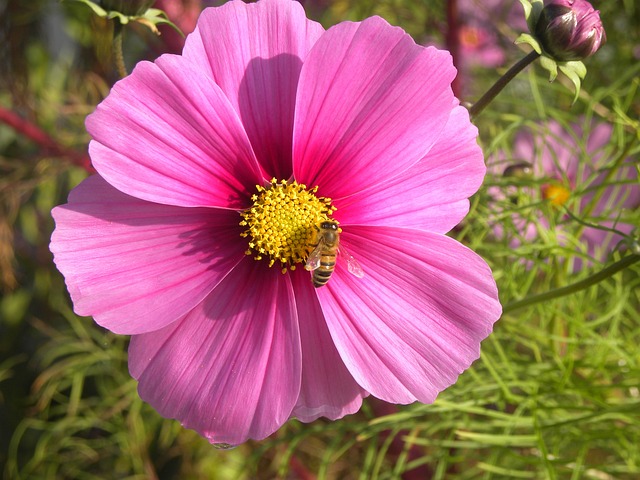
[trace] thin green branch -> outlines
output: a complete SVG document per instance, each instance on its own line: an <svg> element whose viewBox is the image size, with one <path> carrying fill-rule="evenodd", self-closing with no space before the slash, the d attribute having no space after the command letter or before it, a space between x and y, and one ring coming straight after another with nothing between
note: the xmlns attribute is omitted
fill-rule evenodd
<svg viewBox="0 0 640 480"><path fill-rule="evenodd" d="M118 73L121 78L125 78L128 74L124 60L123 49L123 26L118 19L114 19L114 29L112 45L113 56L116 69Z"/></svg>
<svg viewBox="0 0 640 480"><path fill-rule="evenodd" d="M470 117L472 118L480 114L484 109L504 88L511 80L527 66L540 56L536 51L532 51L515 64L474 104L469 108Z"/></svg>
<svg viewBox="0 0 640 480"><path fill-rule="evenodd" d="M585 279L570 285L561 288L555 289L512 302L503 307L503 314L528 306L554 299L572 294L590 287L610 277L640 260L640 255L636 254L632 254L605 268L599 272Z"/></svg>

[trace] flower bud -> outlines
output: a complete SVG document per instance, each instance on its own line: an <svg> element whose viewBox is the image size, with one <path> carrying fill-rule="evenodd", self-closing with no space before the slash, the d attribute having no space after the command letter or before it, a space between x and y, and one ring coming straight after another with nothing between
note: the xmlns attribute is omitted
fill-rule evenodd
<svg viewBox="0 0 640 480"><path fill-rule="evenodd" d="M115 11L127 16L136 16L141 15L151 7L155 0L100 0L99 3L101 7L108 11Z"/></svg>
<svg viewBox="0 0 640 480"><path fill-rule="evenodd" d="M550 0L542 10L535 26L535 34L545 52L558 61L568 61L581 60L595 53L606 39L605 32L597 10L586 0Z"/></svg>

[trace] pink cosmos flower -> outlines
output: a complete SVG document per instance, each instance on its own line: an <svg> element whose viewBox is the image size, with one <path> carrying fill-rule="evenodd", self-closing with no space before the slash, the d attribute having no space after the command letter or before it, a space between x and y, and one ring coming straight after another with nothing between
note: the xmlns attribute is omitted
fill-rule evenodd
<svg viewBox="0 0 640 480"><path fill-rule="evenodd" d="M520 233L520 237L510 239L510 245L515 248L523 242L532 242L538 237L540 230L553 228L560 245L571 244L572 231L579 229L579 245L575 245L586 257L600 262L605 261L610 252L623 240L622 236L613 232L582 225L566 215L560 207L566 206L579 218L584 218L588 223L615 229L628 236L636 227L625 221L632 210L640 207L640 188L637 171L630 158L612 173L612 158L605 154L605 147L610 143L613 129L608 123L593 123L584 129L577 123L567 129L557 122L551 120L537 135L524 131L518 134L514 142L513 161L504 161L504 154L489 162L489 170L500 177L506 169L506 174L524 160L531 163L530 173L534 179L541 179L537 188L525 188L523 193L536 211L531 219L519 212L527 210L525 205L518 205L518 212L512 216L512 221ZM497 200L508 200L500 190L492 187L489 192ZM495 234L502 239L506 233L501 223L495 225ZM580 257L573 260L574 270L579 270L585 263Z"/></svg>
<svg viewBox="0 0 640 480"><path fill-rule="evenodd" d="M166 417L175 418L215 443L238 444L249 438L263 439L293 416L306 423L323 416L333 420L356 411L367 394L392 403L430 402L479 356L479 347L501 312L494 280L484 260L445 234L468 213L468 199L478 188L486 171L474 128L449 88L455 73L449 53L417 45L400 29L375 16L359 23L344 22L327 30L306 18L300 4L287 0L264 0L251 4L235 1L204 11L181 56L163 55L154 62L140 62L130 76L119 82L86 122L93 139L88 148L97 172L71 192L68 204L53 209L56 226L50 247L66 280L76 312L119 334L133 335L129 350L130 373L139 381L139 395ZM342 251L328 285L315 289L303 262L315 245L318 221L336 220L342 229L341 244L362 265L363 279L349 274Z"/></svg>

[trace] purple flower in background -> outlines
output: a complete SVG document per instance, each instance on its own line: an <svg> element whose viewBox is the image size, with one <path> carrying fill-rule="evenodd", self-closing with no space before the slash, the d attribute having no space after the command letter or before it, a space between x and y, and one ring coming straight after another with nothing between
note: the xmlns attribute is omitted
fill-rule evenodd
<svg viewBox="0 0 640 480"><path fill-rule="evenodd" d="M513 41L521 30L526 29L526 23L523 13L523 8L519 3L507 0L458 0L460 54L463 65L478 66L486 68L492 68L502 65L506 60L506 50L512 46ZM508 35L512 31L512 38Z"/></svg>
<svg viewBox="0 0 640 480"><path fill-rule="evenodd" d="M618 234L590 227L583 227L561 211L559 207L567 206L579 219L586 215L589 223L616 229L625 234L631 233L636 226L624 222L625 212L640 206L640 187L637 170L632 161L628 160L614 172L610 171L610 158L605 155L605 146L611 141L612 127L607 123L594 123L584 130L579 124L572 125L568 131L557 122L551 121L542 129L537 130L535 135L530 132L522 132L517 135L510 161L505 161L506 155L501 154L489 162L489 171L498 176L516 176L522 173L540 181L537 188L523 187L525 196L536 211L533 220L520 213L513 213L510 218L519 233L518 237L510 239L510 245L515 248L525 242L533 242L539 235L541 229L555 228L558 241L566 246L572 230L581 229L578 248L596 261L604 261L610 252L623 238ZM497 217L509 210L508 204L516 189L509 188L505 191L493 186L489 192L497 203L502 203L503 207L498 207ZM507 231L501 221L495 223L494 234L503 239ZM574 265L575 270L581 268L583 263L578 257ZM547 208L540 208L539 202L548 202ZM527 206L517 205L518 210ZM580 145L585 145L583 152Z"/></svg>
<svg viewBox="0 0 640 480"><path fill-rule="evenodd" d="M526 29L526 23L521 5L517 2L505 0L459 0L447 3L448 12L447 27L442 33L442 38L431 37L424 43L439 46L445 46L454 56L454 61L459 74L453 86L461 91L453 92L462 97L478 92L467 91L475 87L475 83L470 81L476 68L495 68L504 64L507 60L507 54L512 48L513 42L522 29Z"/></svg>
<svg viewBox="0 0 640 480"><path fill-rule="evenodd" d="M463 62L488 68L493 68L502 65L505 60L505 55L503 46L499 43L497 35L493 30L479 26L475 26L468 23L459 27L460 55Z"/></svg>
<svg viewBox="0 0 640 480"><path fill-rule="evenodd" d="M551 0L543 8L535 26L535 34L547 54L559 61L566 61L581 60L595 53L606 39L605 32L599 14L587 0Z"/></svg>
<svg viewBox="0 0 640 480"><path fill-rule="evenodd" d="M375 16L360 22L343 22L325 31L321 25L306 18L301 4L287 0L263 0L252 4L236 1L203 12L181 55L163 55L154 62L140 62L129 76L118 82L85 123L92 138L89 149L97 173L72 190L67 204L53 209L56 226L50 246L57 266L64 275L76 312L119 334L132 334L128 364L142 398L164 415L194 429L214 443L235 444L268 436L291 417L308 423L322 416L333 420L357 411L368 394L392 403L430 402L479 356L480 344L502 312L490 269L479 256L446 234L468 213L469 201L484 179L485 168L475 129L450 88L456 72L448 52L419 46L402 30ZM316 289L304 267L321 223L329 220L341 224L340 246L348 248L364 269L363 278L350 275L342 250L329 283Z"/></svg>
<svg viewBox="0 0 640 480"><path fill-rule="evenodd" d="M180 53L184 46L185 40L185 36L191 33L195 28L198 17L202 10L203 6L202 0L156 0L154 7L164 11L169 19L179 28L182 34L178 32L171 26L167 25L163 25L159 27L161 34L160 40L166 45L169 53Z"/></svg>

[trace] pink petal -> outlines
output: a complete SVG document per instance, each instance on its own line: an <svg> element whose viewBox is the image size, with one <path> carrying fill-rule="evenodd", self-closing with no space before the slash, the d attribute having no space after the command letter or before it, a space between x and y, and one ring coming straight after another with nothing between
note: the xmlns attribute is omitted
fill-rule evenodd
<svg viewBox="0 0 640 480"><path fill-rule="evenodd" d="M291 284L288 276L246 257L204 301L183 318L162 330L133 337L129 349L130 372L139 382L139 395L166 417L178 419L185 427L194 429L214 443L240 444L249 438L262 439L274 432L289 418L299 393L301 372L301 356L298 323Z"/></svg>
<svg viewBox="0 0 640 480"><path fill-rule="evenodd" d="M301 66L311 47L324 31L321 25L306 18L303 8L296 2L286 0L263 0L257 3L247 4L240 1L229 2L218 8L207 9L201 14L195 33L188 37L184 51L185 56L198 62L222 89L240 116L258 158L266 172L264 176L285 179L291 176L291 159L295 97Z"/></svg>
<svg viewBox="0 0 640 480"><path fill-rule="evenodd" d="M217 206L225 208L246 208L245 200L256 185L263 183L259 167L246 134L235 111L219 88L199 67L179 56L163 55L154 63L140 62L129 76L115 84L109 95L86 120L87 129L93 137L89 151L96 170L111 184L123 192L141 199L177 206Z"/></svg>
<svg viewBox="0 0 640 480"><path fill-rule="evenodd" d="M291 415L304 422L310 422L321 416L334 420L358 411L362 403L362 398L368 395L354 380L341 359L331 337L308 272L302 269L291 272L297 308L302 346L302 381L299 399Z"/></svg>
<svg viewBox="0 0 640 480"><path fill-rule="evenodd" d="M495 282L487 265L478 255L449 237L410 229L379 227L351 227L342 234L342 242L362 265L365 275L362 279L351 276L340 262L327 286L318 289L318 294L332 337L343 360L357 382L374 396L393 403L408 403L416 400L426 403L433 402L438 393L456 381L457 377L479 357L481 341L491 332L493 324L501 314Z"/></svg>
<svg viewBox="0 0 640 480"><path fill-rule="evenodd" d="M467 199L477 191L483 181L485 170L482 152L476 141L477 130L469 121L469 115L465 108L458 106L453 111L440 137L425 157L395 178L365 191L335 202L337 207L336 218L343 224L380 225L415 228L436 233L445 233L459 223L468 212L469 204Z"/></svg>
<svg viewBox="0 0 640 480"><path fill-rule="evenodd" d="M426 154L439 137L451 112L454 99L450 86L456 72L448 52L416 45L409 35L378 17L372 17L360 23L344 22L329 29L315 44L303 66L298 90L294 131L293 169L296 180L311 186L319 185L321 195L337 199L381 183L410 167Z"/></svg>
<svg viewBox="0 0 640 480"><path fill-rule="evenodd" d="M57 267L63 273L77 314L94 317L97 323L118 334L136 334L160 329L179 318L198 304L228 273L244 256L245 245L238 241L241 229L237 212L219 209L173 207L146 202L124 194L112 187L99 176L95 175L87 179L71 192L68 204L57 207L52 211L56 226L50 245Z"/></svg>

